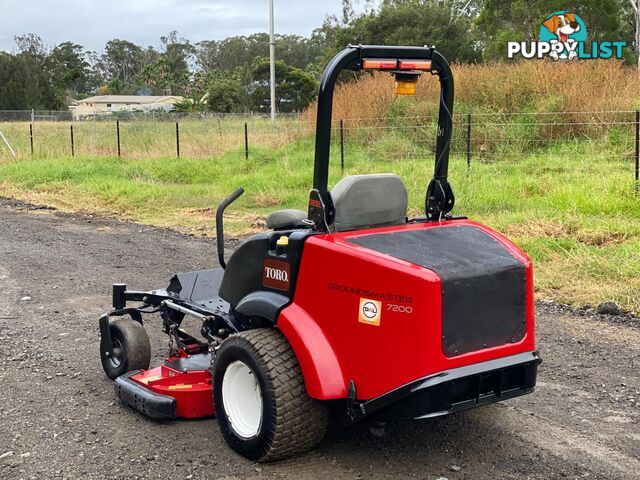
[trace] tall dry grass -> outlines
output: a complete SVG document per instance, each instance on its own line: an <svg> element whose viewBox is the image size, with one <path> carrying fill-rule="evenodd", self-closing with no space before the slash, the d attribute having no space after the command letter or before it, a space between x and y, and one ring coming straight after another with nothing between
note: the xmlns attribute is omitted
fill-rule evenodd
<svg viewBox="0 0 640 480"><path fill-rule="evenodd" d="M534 61L511 64L452 65L455 81L456 111L498 112L596 112L640 109L640 77L637 70L614 61L590 61L563 63L548 61ZM335 92L334 119L357 119L390 116L396 96L393 91L393 77L384 73L362 76L359 80L340 85ZM434 112L438 99L438 78L427 74L421 77L414 102L407 105L404 111L406 115L426 115ZM581 123L585 116L568 114L565 118L567 122ZM315 103L305 112L304 119L313 120L315 116Z"/></svg>

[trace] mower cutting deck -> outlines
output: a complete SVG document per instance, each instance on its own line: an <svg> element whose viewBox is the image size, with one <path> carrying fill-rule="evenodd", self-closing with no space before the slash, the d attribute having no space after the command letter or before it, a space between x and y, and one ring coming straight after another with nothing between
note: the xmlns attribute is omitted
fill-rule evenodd
<svg viewBox="0 0 640 480"><path fill-rule="evenodd" d="M135 408L151 418L159 420L173 420L179 417L189 419L208 417L215 414L213 403L211 377L209 369L211 356L207 353L188 358L198 364L192 367L179 365L183 358L179 357L168 360L166 364L146 371L133 371L116 378L115 384L116 396L123 402Z"/></svg>
<svg viewBox="0 0 640 480"><path fill-rule="evenodd" d="M219 269L176 274L167 288L147 292L129 291L122 283L113 287L113 309L100 318L102 364L121 401L156 419L197 418L216 415L224 437L232 448L248 458L262 461L286 458L314 447L325 436L330 408L348 424L374 414L386 418L425 419L532 393L540 360L535 347L532 263L527 256L501 234L461 217L453 217L454 195L447 179L453 105L453 77L447 61L433 48L360 46L347 48L332 60L323 76L319 90L314 179L307 212L288 210L272 214L266 221L270 230L246 239L225 263L223 213L244 192L240 188L220 204L216 216ZM329 191L328 177L333 91L341 70L384 70L395 76L398 94L414 93L418 77L427 71L439 77L441 89L434 177L427 187L424 217L407 219L408 195L402 179L392 174L346 176ZM150 369L150 343L143 325L143 315L159 313L171 347L164 365ZM199 340L186 332L182 323L186 315L201 321Z"/></svg>

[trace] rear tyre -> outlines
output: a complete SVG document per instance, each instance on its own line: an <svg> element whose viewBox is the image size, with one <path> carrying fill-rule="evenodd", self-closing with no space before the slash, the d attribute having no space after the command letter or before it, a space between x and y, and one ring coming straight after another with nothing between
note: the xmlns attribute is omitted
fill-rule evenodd
<svg viewBox="0 0 640 480"><path fill-rule="evenodd" d="M112 380L132 370L148 369L150 364L151 351L150 342L145 329L140 323L128 318L118 318L110 321L109 325L113 347L113 355L110 357L105 356L103 345L101 341L101 360L102 366L107 376Z"/></svg>
<svg viewBox="0 0 640 480"><path fill-rule="evenodd" d="M328 411L324 404L307 396L301 371L293 350L282 334L274 328L252 330L234 335L225 340L216 355L212 373L214 402L220 427L226 441L235 451L251 460L264 462L285 459L309 450L316 446L325 435L328 423Z"/></svg>

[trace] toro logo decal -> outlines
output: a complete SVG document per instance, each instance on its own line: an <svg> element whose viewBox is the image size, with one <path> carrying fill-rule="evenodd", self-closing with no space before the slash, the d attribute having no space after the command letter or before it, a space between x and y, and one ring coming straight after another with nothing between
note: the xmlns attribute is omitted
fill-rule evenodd
<svg viewBox="0 0 640 480"><path fill-rule="evenodd" d="M263 276L263 285L266 287L278 290L287 291L290 289L290 265L288 262L266 258L264 261Z"/></svg>
<svg viewBox="0 0 640 480"><path fill-rule="evenodd" d="M382 310L382 302L365 298L360 298L359 315L359 322L371 325L378 326L380 325Z"/></svg>

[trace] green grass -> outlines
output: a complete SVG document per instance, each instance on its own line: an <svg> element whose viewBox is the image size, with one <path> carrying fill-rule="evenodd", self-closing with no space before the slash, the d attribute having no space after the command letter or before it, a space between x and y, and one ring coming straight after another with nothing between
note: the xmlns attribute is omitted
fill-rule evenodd
<svg viewBox="0 0 640 480"><path fill-rule="evenodd" d="M527 155L505 152L475 160L468 175L464 158L455 155L450 163L451 181L458 198L455 211L502 231L524 249L535 261L536 286L539 296L577 305L594 304L611 300L632 311L640 312L640 198L634 194L633 163L614 133L596 141L556 143L555 147ZM120 159L109 157L66 157L0 161L0 194L71 211L91 211L145 223L208 235L213 235L214 208L220 200L241 185L247 192L229 211L227 226L232 234L243 235L264 229L264 218L269 212L281 208L305 208L312 177L313 141L308 137L290 143L281 148L252 148L249 160L245 160L243 150L236 148L213 158L190 159L162 158ZM392 171L400 175L410 189L410 214L419 215L423 207L425 188L433 168L432 154L410 148L401 137L385 137L362 145L349 145L346 152L346 174ZM334 147L330 183L335 184L340 178L338 155ZM415 159L421 152L425 159Z"/></svg>

